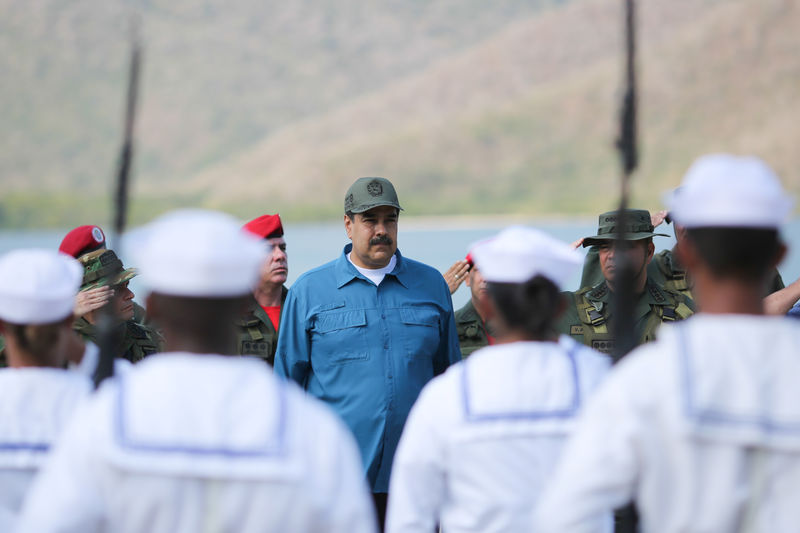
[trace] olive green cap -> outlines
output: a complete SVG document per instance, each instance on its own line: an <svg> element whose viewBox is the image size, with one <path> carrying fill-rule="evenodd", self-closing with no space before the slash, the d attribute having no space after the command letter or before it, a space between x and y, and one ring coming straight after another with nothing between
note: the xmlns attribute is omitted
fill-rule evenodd
<svg viewBox="0 0 800 533"><path fill-rule="evenodd" d="M349 212L356 213L361 213L378 206L391 206L401 210L396 192L391 182L387 179L379 177L363 177L356 180L350 187L345 195L344 208L345 213Z"/></svg>
<svg viewBox="0 0 800 533"><path fill-rule="evenodd" d="M83 291L103 286L115 286L123 283L138 275L138 271L133 268L125 269L122 263L113 250L109 250L101 249L85 254L77 259L84 267L84 274L80 290Z"/></svg>
<svg viewBox="0 0 800 533"><path fill-rule="evenodd" d="M649 211L638 209L629 209L625 211L626 217L626 228L622 228L622 240L631 241L643 240L655 236L669 236L661 233L654 233L654 228ZM620 230L617 223L619 211L611 211L599 215L598 231L597 235L584 238L582 245L585 247L599 244L613 240L618 240Z"/></svg>

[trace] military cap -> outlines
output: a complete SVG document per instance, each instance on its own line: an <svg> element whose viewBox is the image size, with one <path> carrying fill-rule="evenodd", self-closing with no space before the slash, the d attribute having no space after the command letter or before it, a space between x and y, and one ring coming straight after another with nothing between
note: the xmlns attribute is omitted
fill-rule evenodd
<svg viewBox="0 0 800 533"><path fill-rule="evenodd" d="M363 177L356 180L350 187L345 195L344 208L345 213L349 212L356 213L361 213L378 206L392 206L402 211L395 189L391 182L387 179L379 177Z"/></svg>
<svg viewBox="0 0 800 533"><path fill-rule="evenodd" d="M101 248L105 248L105 236L101 228L95 225L84 225L76 228L67 233L59 247L59 251L77 258L85 253Z"/></svg>
<svg viewBox="0 0 800 533"><path fill-rule="evenodd" d="M284 232L279 214L272 215L266 214L250 221L243 226L244 229L261 238L267 239L280 237L284 236Z"/></svg>
<svg viewBox="0 0 800 533"><path fill-rule="evenodd" d="M560 287L566 283L583 261L580 253L574 250L568 245L536 229L519 226L513 226L504 230L494 237L475 243L470 250L470 254L485 280L489 282L506 283L523 283L538 275L545 277Z"/></svg>
<svg viewBox="0 0 800 533"><path fill-rule="evenodd" d="M103 286L115 286L123 283L129 280L138 274L137 270L133 268L124 269L122 261L117 256L113 250L106 250L96 250L83 255L78 258L79 262L83 265L84 269L83 281L80 290L83 291Z"/></svg>
<svg viewBox="0 0 800 533"><path fill-rule="evenodd" d="M649 211L638 209L629 209L625 211L626 217L626 228L622 228L622 240L631 241L636 241L646 239L655 236L669 236L661 233L654 233L654 228ZM584 247L596 245L609 241L619 239L620 228L618 228L618 211L611 211L599 215L598 231L597 235L584 238L582 244Z"/></svg>
<svg viewBox="0 0 800 533"><path fill-rule="evenodd" d="M72 315L76 295L81 282L82 269L79 263L67 255L52 250L36 249L22 249L7 253L0 260L0 319L15 324L44 324L56 322Z"/></svg>
<svg viewBox="0 0 800 533"><path fill-rule="evenodd" d="M724 154L714 154L701 157L694 162L684 177L682 186L666 196L664 200L676 222L685 227L733 227L780 228L790 214L794 202L784 191L779 179L764 161L755 157L743 157Z"/></svg>

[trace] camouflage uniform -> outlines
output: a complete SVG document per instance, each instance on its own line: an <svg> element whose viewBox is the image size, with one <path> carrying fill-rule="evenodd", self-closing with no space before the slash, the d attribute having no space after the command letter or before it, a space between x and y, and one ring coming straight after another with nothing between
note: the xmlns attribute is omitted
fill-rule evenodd
<svg viewBox="0 0 800 533"><path fill-rule="evenodd" d="M144 309L134 303L134 318L123 322L119 325L120 343L114 350L114 356L126 359L133 363L138 362L146 356L161 351L163 346L163 341L159 333L152 328L139 322L144 314ZM116 287L127 282L138 273L133 269L125 269L113 250L100 249L80 256L78 259L84 267L84 275L81 291L87 290L102 286ZM98 344L96 327L84 317L80 317L75 322L73 328L83 339Z"/></svg>
<svg viewBox="0 0 800 533"><path fill-rule="evenodd" d="M149 327L138 323L133 320L128 320L119 326L122 330L122 340L114 352L115 357L125 359L134 364L149 355L162 351L163 341L158 333ZM75 332L79 334L84 341L89 341L98 344L96 327L82 317L75 321L73 328Z"/></svg>
<svg viewBox="0 0 800 533"><path fill-rule="evenodd" d="M462 359L466 359L471 354L475 351L488 345L489 341L488 337L492 335L491 329L488 325L484 323L470 299L466 304L455 313L455 320L459 341Z"/></svg>
<svg viewBox="0 0 800 533"><path fill-rule="evenodd" d="M278 332L264 310L253 297L245 314L236 321L239 332L237 342L237 353L241 355L256 356L266 361L269 365L273 366L277 344ZM288 290L283 285L281 295L281 306L283 306Z"/></svg>
<svg viewBox="0 0 800 533"><path fill-rule="evenodd" d="M599 276L600 280L577 291L564 293L568 300L567 309L558 322L557 331L604 353L612 353L616 341L610 332L614 329L609 325L613 319L611 306L612 294L606 281L602 276L596 245L611 244L621 236L623 240L632 242L645 240L661 234L655 234L649 212L645 210L631 209L626 211L626 228L619 228L618 212L600 214L597 235L584 238L583 246L592 246L584 266L583 281L593 280ZM647 277L644 289L634 304L634 331L638 345L654 340L657 328L661 323L685 319L695 312L693 301L682 293L664 289L659 280L650 279L650 271L655 268L652 260L647 267Z"/></svg>
<svg viewBox="0 0 800 533"><path fill-rule="evenodd" d="M587 287L575 292L565 292L568 302L567 309L558 322L557 331L570 336L582 343L604 353L611 353L615 342L611 333L612 329L610 323L613 319L611 305L612 293L604 281L593 287ZM671 322L684 319L694 313L695 309L692 300L677 292L665 290L648 279L643 292L636 301L634 309L635 330L638 345L655 339L656 330L662 322Z"/></svg>
<svg viewBox="0 0 800 533"><path fill-rule="evenodd" d="M677 260L672 250L663 250L654 256L652 261L648 268L648 278L652 277L656 282L662 285L665 289L680 292L690 298L692 297L691 280L687 278L687 273ZM775 269L773 276L764 296L767 296L785 287L781 276L777 269Z"/></svg>
<svg viewBox="0 0 800 533"><path fill-rule="evenodd" d="M687 272L678 262L673 250L669 249L656 253L647 268L648 278L667 290L681 293L692 299L691 282L687 277ZM592 246L585 258L580 287L592 287L603 280L602 273L600 269L597 248ZM785 286L780 274L776 268L771 281L767 289L766 296L784 288Z"/></svg>

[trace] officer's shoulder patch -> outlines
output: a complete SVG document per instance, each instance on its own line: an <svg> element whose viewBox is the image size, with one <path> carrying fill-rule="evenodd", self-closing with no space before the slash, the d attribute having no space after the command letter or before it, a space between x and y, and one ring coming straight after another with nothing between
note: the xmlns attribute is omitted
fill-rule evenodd
<svg viewBox="0 0 800 533"><path fill-rule="evenodd" d="M649 290L650 294L654 300L657 304L661 304L666 302L666 298L662 290L658 288L655 284L649 284Z"/></svg>
<svg viewBox="0 0 800 533"><path fill-rule="evenodd" d="M601 298L606 295L608 290L607 285L604 281L590 290L587 294L588 297L593 298Z"/></svg>

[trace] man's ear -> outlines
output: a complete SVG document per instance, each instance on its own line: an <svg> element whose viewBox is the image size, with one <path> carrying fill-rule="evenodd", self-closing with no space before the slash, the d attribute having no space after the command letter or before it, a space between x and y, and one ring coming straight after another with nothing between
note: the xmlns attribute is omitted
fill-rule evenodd
<svg viewBox="0 0 800 533"><path fill-rule="evenodd" d="M345 214L344 217L344 223L347 235L348 238L352 240L352 226L353 222L347 214Z"/></svg>
<svg viewBox="0 0 800 533"><path fill-rule="evenodd" d="M649 241L647 245L647 249L646 250L647 254L646 258L646 262L648 265L651 261L654 255L655 250L655 246L653 242Z"/></svg>

